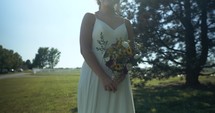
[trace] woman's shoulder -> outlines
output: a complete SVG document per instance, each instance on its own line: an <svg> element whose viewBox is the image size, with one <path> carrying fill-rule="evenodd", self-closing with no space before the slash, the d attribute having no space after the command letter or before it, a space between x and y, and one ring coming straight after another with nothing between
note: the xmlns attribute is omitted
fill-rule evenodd
<svg viewBox="0 0 215 113"><path fill-rule="evenodd" d="M117 15L118 19L120 19L120 20L124 22L122 23L125 23L127 25L132 24L129 22L131 21L127 19L122 17L123 16Z"/></svg>
<svg viewBox="0 0 215 113"><path fill-rule="evenodd" d="M92 17L90 18L95 17L95 14L88 12L86 13L85 13L84 17L90 17L88 18Z"/></svg>
<svg viewBox="0 0 215 113"><path fill-rule="evenodd" d="M88 21L94 21L95 19L95 14L87 12L87 13L84 14L84 16L83 20Z"/></svg>
<svg viewBox="0 0 215 113"><path fill-rule="evenodd" d="M130 25L131 24L130 20L129 20L125 18L123 18L123 20L126 25Z"/></svg>
<svg viewBox="0 0 215 113"><path fill-rule="evenodd" d="M128 30L131 30L132 29L132 25L129 19L128 19L121 17L121 18L125 25Z"/></svg>

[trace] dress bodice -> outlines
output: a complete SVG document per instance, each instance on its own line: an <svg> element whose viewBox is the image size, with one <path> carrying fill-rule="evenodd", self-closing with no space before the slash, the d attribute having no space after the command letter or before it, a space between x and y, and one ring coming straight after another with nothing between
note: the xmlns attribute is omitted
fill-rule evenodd
<svg viewBox="0 0 215 113"><path fill-rule="evenodd" d="M118 39L124 40L128 40L128 35L125 23L124 23L120 25L116 28L114 29L110 27L110 26L100 19L96 17L95 22L92 35L92 50L101 66L102 66L104 70L106 70L107 73L111 74L110 70L105 66L105 62L103 57L104 53L96 49L100 47L101 47L101 46L98 41L101 40L101 34L102 32L104 41L108 41L107 42L106 48L110 47L114 42L115 44Z"/></svg>
<svg viewBox="0 0 215 113"><path fill-rule="evenodd" d="M99 51L95 48L102 46L98 43L98 40L101 40L101 32L103 35L103 37L106 42L107 40L107 46L106 46L107 48L111 46L111 45L117 41L117 39L127 40L128 38L127 30L126 27L125 23L124 23L120 25L116 28L114 29L112 28L107 24L103 21L98 18L96 18L93 30L92 37L92 47L93 51L96 55L97 57L101 57L102 55L101 51Z"/></svg>

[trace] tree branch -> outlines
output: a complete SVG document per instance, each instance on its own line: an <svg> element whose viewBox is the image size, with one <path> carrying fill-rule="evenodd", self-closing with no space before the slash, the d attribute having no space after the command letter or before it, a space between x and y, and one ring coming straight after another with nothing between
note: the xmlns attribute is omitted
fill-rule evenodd
<svg viewBox="0 0 215 113"><path fill-rule="evenodd" d="M176 64L183 66L184 64L180 62L178 62L175 60L173 58L170 52L169 51L170 54L167 53L169 52L162 52L164 53L160 53L162 54L167 57L165 57L165 58L175 63ZM168 54L165 54L166 53Z"/></svg>
<svg viewBox="0 0 215 113"><path fill-rule="evenodd" d="M160 41L162 45L164 45L167 49L172 50L179 53L185 54L185 51L179 50L177 50L173 48L171 48L166 44L165 43L160 37L158 32L156 30L156 33L159 37L159 41Z"/></svg>

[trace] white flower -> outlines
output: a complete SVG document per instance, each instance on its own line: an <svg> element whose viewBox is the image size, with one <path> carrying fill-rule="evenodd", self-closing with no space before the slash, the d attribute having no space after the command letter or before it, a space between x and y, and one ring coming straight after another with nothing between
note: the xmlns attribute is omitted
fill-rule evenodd
<svg viewBox="0 0 215 113"><path fill-rule="evenodd" d="M134 57L134 59L137 59L141 57L141 55L139 54L135 54Z"/></svg>
<svg viewBox="0 0 215 113"><path fill-rule="evenodd" d="M110 57L107 57L103 59L106 61L106 62L110 60Z"/></svg>
<svg viewBox="0 0 215 113"><path fill-rule="evenodd" d="M129 47L129 43L125 41L123 41L122 44L123 47L128 48Z"/></svg>

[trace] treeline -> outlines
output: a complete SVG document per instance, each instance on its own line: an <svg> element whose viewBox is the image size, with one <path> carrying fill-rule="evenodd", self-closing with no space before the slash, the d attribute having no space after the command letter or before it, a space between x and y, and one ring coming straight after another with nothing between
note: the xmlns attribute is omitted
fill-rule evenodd
<svg viewBox="0 0 215 113"><path fill-rule="evenodd" d="M53 68L58 64L61 52L57 51L59 50L55 48L44 47L41 47L39 48L37 53L36 53L35 57L32 61L32 63L29 59L25 61L24 62L20 54L11 50L7 49L0 45L0 73L7 73L9 71L16 71L24 69L41 68Z"/></svg>
<svg viewBox="0 0 215 113"><path fill-rule="evenodd" d="M0 72L5 72L11 69L16 69L21 68L22 64L23 66L23 61L21 56L16 52L12 51L14 50L10 50L3 48L0 44Z"/></svg>

